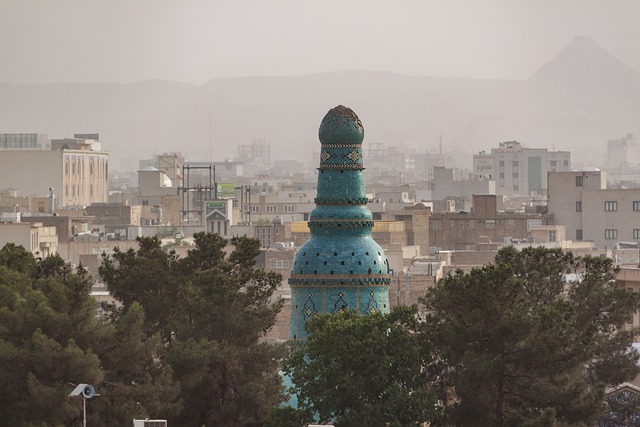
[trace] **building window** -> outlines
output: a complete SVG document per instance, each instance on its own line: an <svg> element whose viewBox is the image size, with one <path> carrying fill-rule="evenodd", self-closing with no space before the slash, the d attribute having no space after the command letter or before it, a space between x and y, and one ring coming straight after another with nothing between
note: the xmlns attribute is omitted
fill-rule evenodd
<svg viewBox="0 0 640 427"><path fill-rule="evenodd" d="M277 211L277 209L275 205L267 205L266 208L266 213L276 213Z"/></svg>
<svg viewBox="0 0 640 427"><path fill-rule="evenodd" d="M512 167L517 168L519 163L518 161L512 161Z"/></svg>
<svg viewBox="0 0 640 427"><path fill-rule="evenodd" d="M515 192L519 191L519 186L517 185L513 185L513 191Z"/></svg>
<svg viewBox="0 0 640 427"><path fill-rule="evenodd" d="M583 185L583 176L576 176L575 179L576 184L574 184L578 187L582 187Z"/></svg>
<svg viewBox="0 0 640 427"><path fill-rule="evenodd" d="M504 172L500 172L499 174L499 178L504 179Z"/></svg>
<svg viewBox="0 0 640 427"><path fill-rule="evenodd" d="M576 201L576 212L582 212L582 201Z"/></svg>
<svg viewBox="0 0 640 427"><path fill-rule="evenodd" d="M605 201L604 204L604 210L607 211L617 211L617 201Z"/></svg>
<svg viewBox="0 0 640 427"><path fill-rule="evenodd" d="M554 168L556 167L556 161L551 161L550 164L551 167Z"/></svg>
<svg viewBox="0 0 640 427"><path fill-rule="evenodd" d="M512 178L514 179L518 179L519 177L519 176L518 172L513 172L512 174Z"/></svg>
<svg viewBox="0 0 640 427"><path fill-rule="evenodd" d="M432 230L442 230L442 221L436 220L432 220L430 221L429 222L429 229Z"/></svg>
<svg viewBox="0 0 640 427"><path fill-rule="evenodd" d="M549 242L555 242L557 238L557 234L556 230L549 230L548 238Z"/></svg>
<svg viewBox="0 0 640 427"><path fill-rule="evenodd" d="M569 160L563 160L563 167L568 167L569 162L567 161Z"/></svg>
<svg viewBox="0 0 640 427"><path fill-rule="evenodd" d="M260 213L260 206L258 205L251 205L250 212L253 213Z"/></svg>
<svg viewBox="0 0 640 427"><path fill-rule="evenodd" d="M609 240L613 239L617 239L617 229L605 229L605 239L609 239Z"/></svg>
<svg viewBox="0 0 640 427"><path fill-rule="evenodd" d="M583 239L583 230L581 229L576 229L576 240L578 241L582 241Z"/></svg>
<svg viewBox="0 0 640 427"><path fill-rule="evenodd" d="M640 240L640 229L633 229L633 239Z"/></svg>
<svg viewBox="0 0 640 427"><path fill-rule="evenodd" d="M633 201L633 211L640 211L640 201Z"/></svg>
<svg viewBox="0 0 640 427"><path fill-rule="evenodd" d="M284 212L287 213L295 213L295 205L284 205Z"/></svg>
<svg viewBox="0 0 640 427"><path fill-rule="evenodd" d="M275 269L288 269L289 267L289 261L287 260L271 260L271 267Z"/></svg>
<svg viewBox="0 0 640 427"><path fill-rule="evenodd" d="M502 167L504 167L505 163L504 165L504 160L500 160L499 162L499 166Z"/></svg>

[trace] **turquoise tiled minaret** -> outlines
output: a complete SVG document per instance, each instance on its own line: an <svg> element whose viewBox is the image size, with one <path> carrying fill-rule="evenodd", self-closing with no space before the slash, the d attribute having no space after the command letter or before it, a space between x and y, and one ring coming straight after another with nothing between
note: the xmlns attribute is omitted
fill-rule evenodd
<svg viewBox="0 0 640 427"><path fill-rule="evenodd" d="M363 167L362 144L364 136L364 129L360 120L351 109L340 105L330 110L320 123L319 136L321 144L320 163L317 188L316 207L312 212L309 223L311 238L301 246L295 257L289 281L292 293L290 330L289 337L295 340L306 339L305 322L318 313L337 313L346 309L354 310L364 314L389 312L388 288L390 281L388 261L381 247L373 240L371 233L373 226L372 215L368 208L362 171Z"/></svg>

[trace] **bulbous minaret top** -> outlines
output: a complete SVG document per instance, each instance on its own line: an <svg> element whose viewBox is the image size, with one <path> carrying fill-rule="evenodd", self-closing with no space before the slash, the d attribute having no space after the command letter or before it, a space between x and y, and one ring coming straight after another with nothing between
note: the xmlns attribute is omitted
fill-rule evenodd
<svg viewBox="0 0 640 427"><path fill-rule="evenodd" d="M336 313L345 309L356 310L364 314L389 311L388 296L388 287L390 280L388 261L382 249L370 236L373 227L372 214L366 206L368 199L366 195L363 177L362 143L364 138L364 128L359 118L350 108L340 105L330 110L322 120L319 130L321 148L317 190L316 207L311 213L309 223L310 239L300 247L295 257L289 281L292 292L292 313L290 331L290 339L305 339L304 322L317 313Z"/></svg>

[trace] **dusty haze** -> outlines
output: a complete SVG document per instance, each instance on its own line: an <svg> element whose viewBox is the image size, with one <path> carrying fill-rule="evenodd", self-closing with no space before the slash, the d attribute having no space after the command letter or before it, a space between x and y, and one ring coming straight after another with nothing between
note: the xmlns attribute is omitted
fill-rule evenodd
<svg viewBox="0 0 640 427"><path fill-rule="evenodd" d="M43 132L59 138L78 132L99 132L117 167L122 157L145 157L164 151L185 151L194 159L234 157L236 145L250 143L252 138L265 138L276 158L306 155L315 148L318 119L330 108L341 103L353 107L365 122L367 141L435 148L442 133L445 149L474 151L493 148L501 140L516 139L530 146L574 150L574 159L598 165L608 139L640 131L640 50L636 47L640 36L640 1L400 1L191 1L145 0L135 1L3 0L0 4L0 132ZM213 126L213 151L210 142L210 122Z"/></svg>

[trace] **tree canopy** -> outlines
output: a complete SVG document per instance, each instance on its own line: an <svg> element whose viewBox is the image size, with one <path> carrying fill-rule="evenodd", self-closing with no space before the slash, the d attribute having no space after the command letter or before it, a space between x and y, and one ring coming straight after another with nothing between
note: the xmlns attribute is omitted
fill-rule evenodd
<svg viewBox="0 0 640 427"><path fill-rule="evenodd" d="M96 302L90 294L92 280L82 267L73 268L58 256L36 259L24 248L9 244L0 251L0 414L1 424L15 426L74 426L82 424L82 397L68 397L78 383L92 384L100 395L87 401L87 423L93 426L130 425L133 418L165 418L174 426L261 426L272 408L281 400L282 387L278 373L278 363L285 349L282 345L267 345L262 338L273 324L282 302L270 300L281 279L279 275L254 269L254 260L260 251L258 241L244 237L231 239L235 249L226 254L226 240L217 235L202 233L195 235L196 246L184 259L161 249L158 238L140 238L138 250L116 251L112 256L105 255L99 271L117 301L101 319L96 317Z"/></svg>
<svg viewBox="0 0 640 427"><path fill-rule="evenodd" d="M334 422L340 426L366 426L377 425L400 426L421 425L426 421L435 419L438 410L436 403L437 395L430 385L427 373L423 368L426 363L417 341L415 308L401 307L388 314L375 314L363 316L351 311L336 315L327 314L315 316L307 325L310 334L307 342L293 353L285 366L285 372L291 377L298 400L299 410L307 415L308 420L313 414L322 422Z"/></svg>
<svg viewBox="0 0 640 427"><path fill-rule="evenodd" d="M178 394L172 393L171 377L151 358L159 348L160 340L143 340L141 331L133 317L140 323L143 315L140 309L134 310L117 325L105 323L96 318L96 302L90 295L91 281L83 268L73 269L57 255L38 260L23 248L8 243L0 252L0 418L4 425L21 426L65 426L82 425L82 400L68 396L77 383L93 384L103 397L92 399L88 406L88 422L96 426L124 425L130 423L132 418L149 416L148 409L165 416L171 414L171 402ZM166 403L159 407L157 399L160 394ZM165 384L157 384L157 378L168 378ZM157 376L149 373L150 369L162 372ZM113 396L125 396L117 402Z"/></svg>
<svg viewBox="0 0 640 427"><path fill-rule="evenodd" d="M618 330L630 313L638 309L640 300L638 295L617 286L614 280L616 270L610 259L590 258L577 258L558 249L530 248L519 251L510 247L499 251L494 264L475 269L467 274L460 271L441 280L424 298L428 311L422 336L434 351L433 358L443 361L443 376L451 393L443 398L449 423L455 425L552 425L557 422L573 425L593 425L604 410L604 384L615 384L634 377L638 370L638 354L629 347L636 332ZM567 286L565 279L567 273L573 273L577 279Z"/></svg>
<svg viewBox="0 0 640 427"><path fill-rule="evenodd" d="M285 350L284 346L267 344L261 340L274 323L283 302L271 300L274 291L280 283L282 276L254 268L254 261L259 253L259 241L245 237L231 238L233 249L229 255L225 253L226 240L216 234L198 233L194 235L196 247L186 257L178 259L173 252L163 251L157 238L141 238L139 250L117 251L111 256L104 257L100 272L113 295L122 303L122 308L113 313L128 313L138 302L145 312L144 330L149 334L160 334L165 345L161 360L172 368L174 377L180 384L181 411L171 424L189 426L198 425L261 425L271 409L281 399L282 387L277 372L277 364Z"/></svg>

